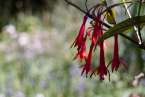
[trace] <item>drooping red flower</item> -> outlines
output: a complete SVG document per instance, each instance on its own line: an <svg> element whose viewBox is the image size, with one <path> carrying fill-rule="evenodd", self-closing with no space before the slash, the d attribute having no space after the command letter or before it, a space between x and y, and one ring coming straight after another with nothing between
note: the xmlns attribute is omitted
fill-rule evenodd
<svg viewBox="0 0 145 97"><path fill-rule="evenodd" d="M117 33L114 37L114 53L112 63L112 71L117 70L118 70L120 64L119 57L118 44L118 36Z"/></svg>
<svg viewBox="0 0 145 97"><path fill-rule="evenodd" d="M91 26L86 34L88 36L90 36L91 40L91 45L90 46L89 53L85 62L86 62L85 65L81 66L83 67L81 75L82 74L83 74L85 71L86 75L90 72L93 72L91 71L92 69L91 62L92 56L92 52L97 42L98 36L99 36L99 32L100 28L99 29L99 24L97 21L96 24L95 24L93 29ZM91 35L91 33L92 33L92 34Z"/></svg>
<svg viewBox="0 0 145 97"><path fill-rule="evenodd" d="M105 63L104 48L104 42L103 40L100 44L99 42L100 51L100 55L99 66L97 67L98 68L93 71L93 73L96 72L97 69L97 73L99 75L100 79L100 80L104 80L104 76L107 75L107 71L108 71L106 66ZM94 29L92 36L92 44L95 50L97 48L95 47L99 44L97 44L98 38L100 38L102 35L103 34L102 25L99 21L98 23L98 19L101 19L101 17L102 16L98 15L95 22Z"/></svg>
<svg viewBox="0 0 145 97"><path fill-rule="evenodd" d="M100 80L104 80L105 75L107 75L107 68L105 64L105 60L104 51L104 41L103 41L99 44L100 48L100 57L98 70L97 74L100 76ZM99 22L98 26L99 30L98 28L99 32L99 34L98 34L100 38L103 34L102 27L102 26Z"/></svg>
<svg viewBox="0 0 145 97"><path fill-rule="evenodd" d="M76 55L74 58L75 59L79 58L81 60L82 62L82 60L87 58L86 47L86 43L85 45L86 39L88 37L85 37L82 42L80 46L80 50L79 48Z"/></svg>
<svg viewBox="0 0 145 97"><path fill-rule="evenodd" d="M82 66L82 70L81 75L83 75L84 71L87 77L88 74L91 70L92 69L91 62L92 57L93 45L91 45L90 48L89 53L85 62L87 62Z"/></svg>
<svg viewBox="0 0 145 97"><path fill-rule="evenodd" d="M98 75L100 76L100 80L104 80L104 76L107 75L107 68L105 64L105 60L104 51L103 43L104 42L100 43L100 60L98 70Z"/></svg>
<svg viewBox="0 0 145 97"><path fill-rule="evenodd" d="M86 14L83 19L83 22L80 28L80 30L75 40L72 45L72 46L76 47L77 45L77 49L80 49L82 44L85 31L85 25L88 17L87 16Z"/></svg>

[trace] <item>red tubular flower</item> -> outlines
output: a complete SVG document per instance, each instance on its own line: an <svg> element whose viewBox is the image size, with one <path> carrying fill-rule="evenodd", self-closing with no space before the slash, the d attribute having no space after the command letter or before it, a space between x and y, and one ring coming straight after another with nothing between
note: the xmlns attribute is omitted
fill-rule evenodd
<svg viewBox="0 0 145 97"><path fill-rule="evenodd" d="M114 37L114 53L112 63L112 70L113 72L115 68L116 71L119 67L120 63L119 58L118 45L118 36L117 33Z"/></svg>
<svg viewBox="0 0 145 97"><path fill-rule="evenodd" d="M103 41L99 44L100 48L100 60L98 70L98 75L100 76L100 80L104 80L104 76L107 75L107 68L105 64L105 60L104 51L104 41ZM101 37L103 33L102 31L102 27L100 23L99 25L99 29L100 27L99 32L99 37Z"/></svg>
<svg viewBox="0 0 145 97"><path fill-rule="evenodd" d="M93 45L91 45L90 48L89 53L87 57L85 65L82 66L83 70L82 68L82 73L81 74L82 76L85 71L86 75L87 76L89 72L90 72L92 68L91 65L91 61L92 55Z"/></svg>
<svg viewBox="0 0 145 97"><path fill-rule="evenodd" d="M80 30L75 40L72 45L72 46L76 47L76 45L79 50L81 48L81 44L82 44L85 31L85 25L87 20L87 16L84 16L83 22L80 28Z"/></svg>
<svg viewBox="0 0 145 97"><path fill-rule="evenodd" d="M100 43L100 61L98 69L98 75L100 76L100 80L104 80L104 76L107 75L107 68L105 64L104 50L103 43L104 42Z"/></svg>
<svg viewBox="0 0 145 97"><path fill-rule="evenodd" d="M104 43L104 41L99 44L100 48L100 58L99 65L97 69L98 70L97 73L100 77L100 80L104 80L104 76L107 75L107 68L105 64L104 48L103 43L104 45ZM101 18L98 14L98 18L97 16L95 23L94 30L92 38L92 44L96 45L95 46L96 49L97 44L96 44L98 40L98 38L102 36L103 32L102 29L102 25L99 21L98 23L98 19L102 19Z"/></svg>
<svg viewBox="0 0 145 97"><path fill-rule="evenodd" d="M85 45L86 40L87 39L83 40L83 41L80 48L77 53L75 57L73 58L75 59L79 58L81 60L86 59L87 55L86 50L86 43Z"/></svg>

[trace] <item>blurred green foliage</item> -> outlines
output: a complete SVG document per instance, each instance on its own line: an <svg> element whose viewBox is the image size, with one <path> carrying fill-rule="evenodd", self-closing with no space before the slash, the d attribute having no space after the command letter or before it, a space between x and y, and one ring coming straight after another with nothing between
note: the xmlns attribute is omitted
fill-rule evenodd
<svg viewBox="0 0 145 97"><path fill-rule="evenodd" d="M73 60L75 50L70 48L75 35L76 35L80 25L82 17L82 13L75 9L70 6L68 6L63 2L57 2L55 8L54 6L53 11L50 15L50 12L39 15L27 14L23 13L17 15L17 20L11 18L8 25L4 26L0 38L0 97L128 97L132 93L136 93L140 94L145 95L145 79L142 79L139 85L135 86L132 85L134 75L144 71L145 69L145 56L144 51L137 48L132 44L124 39L120 38L120 52L121 56L125 59L128 65L127 71L122 65L118 72L111 73L111 81L108 80L108 78L102 82L95 76L91 78L86 78L85 76L81 76L81 70L79 64L84 64ZM107 51L106 55L108 59L112 56L110 52L113 47L112 39L109 40L110 47L106 49ZM96 54L92 64L97 64L96 58L98 58Z"/></svg>

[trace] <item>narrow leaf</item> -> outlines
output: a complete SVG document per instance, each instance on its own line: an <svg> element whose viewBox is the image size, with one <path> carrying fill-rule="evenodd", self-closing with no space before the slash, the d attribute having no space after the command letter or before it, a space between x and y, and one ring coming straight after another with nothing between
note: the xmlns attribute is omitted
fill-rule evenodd
<svg viewBox="0 0 145 97"><path fill-rule="evenodd" d="M143 16L138 16L131 18L125 20L117 24L112 27L106 32L102 35L103 36L99 38L98 42L102 42L104 40L113 36L117 33L120 34L118 33L122 33L127 30L131 28L135 25L141 25L145 24L145 15Z"/></svg>

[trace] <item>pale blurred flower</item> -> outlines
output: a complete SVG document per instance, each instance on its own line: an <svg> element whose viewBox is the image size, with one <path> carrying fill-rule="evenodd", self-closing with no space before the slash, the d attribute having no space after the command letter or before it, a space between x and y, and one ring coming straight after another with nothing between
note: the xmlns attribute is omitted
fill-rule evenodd
<svg viewBox="0 0 145 97"><path fill-rule="evenodd" d="M43 51L44 51L42 46L42 42L39 38L36 38L32 41L32 45L36 52L39 53L43 53Z"/></svg>
<svg viewBox="0 0 145 97"><path fill-rule="evenodd" d="M17 36L17 32L15 26L11 24L8 25L4 27L4 32L8 33L11 37L11 38L15 39Z"/></svg>
<svg viewBox="0 0 145 97"><path fill-rule="evenodd" d="M18 91L15 95L14 97L25 97L25 95L22 91Z"/></svg>
<svg viewBox="0 0 145 97"><path fill-rule="evenodd" d="M28 34L24 33L22 33L19 35L18 42L21 46L26 46L29 42L29 38Z"/></svg>
<svg viewBox="0 0 145 97"><path fill-rule="evenodd" d="M29 48L25 49L24 57L25 56L27 58L33 58L35 56L35 52L34 52L33 48Z"/></svg>
<svg viewBox="0 0 145 97"><path fill-rule="evenodd" d="M5 97L5 95L4 94L0 94L0 97Z"/></svg>
<svg viewBox="0 0 145 97"><path fill-rule="evenodd" d="M38 93L38 95L37 93L35 97L45 97L42 93Z"/></svg>

